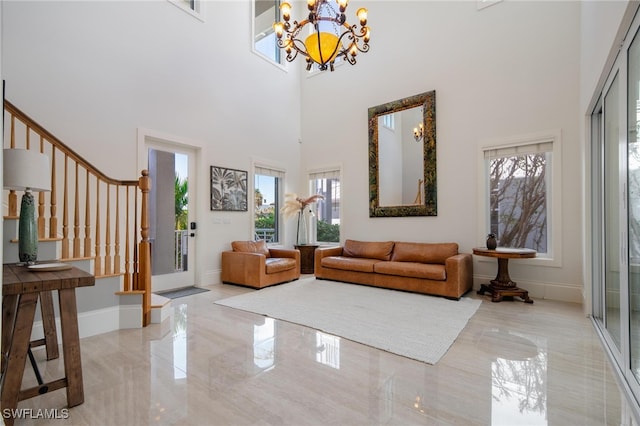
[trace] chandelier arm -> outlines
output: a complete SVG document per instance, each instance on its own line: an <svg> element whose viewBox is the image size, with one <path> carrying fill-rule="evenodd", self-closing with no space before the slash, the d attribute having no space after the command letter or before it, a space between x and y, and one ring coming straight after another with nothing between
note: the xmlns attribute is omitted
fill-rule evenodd
<svg viewBox="0 0 640 426"><path fill-rule="evenodd" d="M348 37L350 41L348 48L343 48L343 50L339 52L339 55L348 54L352 46L354 46L360 52L364 53L368 51L369 47L368 43L363 41L362 47L360 47L358 43L362 41L362 39L366 34L366 30L363 30L359 36L355 31L356 25L350 26L346 23L345 26L348 30L343 33L339 38L338 46L344 37Z"/></svg>
<svg viewBox="0 0 640 426"><path fill-rule="evenodd" d="M297 35L301 30L304 26L312 22L308 19L305 19L299 23L296 21L293 22L293 29L285 28L287 34L292 36L292 38L296 37Z"/></svg>
<svg viewBox="0 0 640 426"><path fill-rule="evenodd" d="M355 56L350 55L348 51L344 51L338 56L342 56L343 58L343 60L347 61L350 65L354 65L356 64L356 60Z"/></svg>

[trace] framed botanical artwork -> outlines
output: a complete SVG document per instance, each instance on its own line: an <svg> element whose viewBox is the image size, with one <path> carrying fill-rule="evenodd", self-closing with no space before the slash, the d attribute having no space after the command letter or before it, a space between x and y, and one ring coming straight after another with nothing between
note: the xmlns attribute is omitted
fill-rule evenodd
<svg viewBox="0 0 640 426"><path fill-rule="evenodd" d="M247 184L248 176L247 171L233 169L214 166L211 166L210 177L210 209L213 211L247 211L248 202L247 197L248 186Z"/></svg>

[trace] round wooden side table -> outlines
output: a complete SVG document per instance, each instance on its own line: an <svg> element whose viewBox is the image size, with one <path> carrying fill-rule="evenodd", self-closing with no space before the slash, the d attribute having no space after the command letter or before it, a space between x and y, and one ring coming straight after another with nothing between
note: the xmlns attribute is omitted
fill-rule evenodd
<svg viewBox="0 0 640 426"><path fill-rule="evenodd" d="M523 259L536 257L536 251L531 249L503 248L501 247L491 250L484 247L473 248L473 254L480 256L497 258L498 264L498 271L495 279L491 280L489 284L481 284L481 288L476 293L482 295L486 292L490 293L492 297L492 302L500 302L505 297L519 296L526 303L533 303L533 300L529 298L528 291L517 287L515 282L511 280L508 270L508 259Z"/></svg>

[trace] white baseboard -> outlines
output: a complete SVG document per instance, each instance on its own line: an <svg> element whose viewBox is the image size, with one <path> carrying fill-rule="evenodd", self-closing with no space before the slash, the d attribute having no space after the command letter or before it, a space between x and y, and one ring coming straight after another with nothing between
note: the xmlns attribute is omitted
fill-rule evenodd
<svg viewBox="0 0 640 426"><path fill-rule="evenodd" d="M218 270L213 270L205 271L202 277L201 283L204 285L220 284L221 282L221 269L216 269Z"/></svg>
<svg viewBox="0 0 640 426"><path fill-rule="evenodd" d="M125 306L116 306L92 311L84 312L78 314L79 338L89 337L121 329L134 328L142 328L142 308L139 306ZM34 321L31 336L31 340L43 339L44 335L42 321ZM56 323L58 343L62 343L60 318L56 317Z"/></svg>
<svg viewBox="0 0 640 426"><path fill-rule="evenodd" d="M142 306L138 305L120 305L119 308L119 329L142 328Z"/></svg>

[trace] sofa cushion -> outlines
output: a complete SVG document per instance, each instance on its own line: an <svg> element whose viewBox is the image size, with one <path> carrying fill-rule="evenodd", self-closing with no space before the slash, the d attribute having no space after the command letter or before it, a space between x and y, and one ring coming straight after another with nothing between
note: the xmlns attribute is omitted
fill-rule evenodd
<svg viewBox="0 0 640 426"><path fill-rule="evenodd" d="M330 256L321 259L321 263L322 267L333 269L347 270L348 271L363 272L374 273L374 264L381 262L380 260L348 257L342 256Z"/></svg>
<svg viewBox="0 0 640 426"><path fill-rule="evenodd" d="M422 243L400 242L396 242L393 249L392 261L405 262L414 262L436 264L445 264L447 258L458 254L458 243Z"/></svg>
<svg viewBox="0 0 640 426"><path fill-rule="evenodd" d="M268 258L265 263L266 267L266 274L276 273L296 268L297 265L295 259L289 258Z"/></svg>
<svg viewBox="0 0 640 426"><path fill-rule="evenodd" d="M232 250L238 252L242 252L257 253L265 255L267 258L270 257L270 253L266 244L265 240L259 240L257 241L233 241L231 244Z"/></svg>
<svg viewBox="0 0 640 426"><path fill-rule="evenodd" d="M392 251L394 247L394 242L390 241L386 242L366 242L347 239L344 244L343 253L344 256L361 258L384 260L389 260L391 257Z"/></svg>
<svg viewBox="0 0 640 426"><path fill-rule="evenodd" d="M389 261L387 262L379 262L374 265L374 271L377 273L391 275L417 278L435 280L446 281L446 271L444 265L436 264L429 264L414 262L403 262Z"/></svg>

